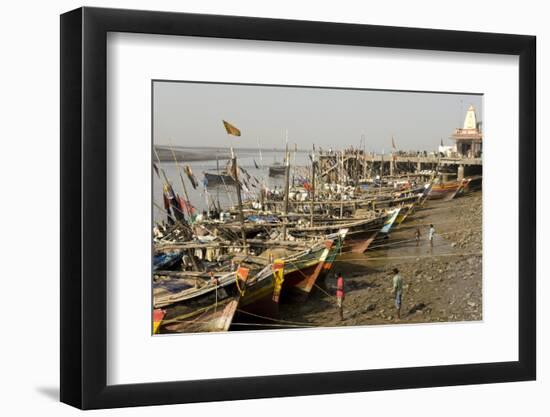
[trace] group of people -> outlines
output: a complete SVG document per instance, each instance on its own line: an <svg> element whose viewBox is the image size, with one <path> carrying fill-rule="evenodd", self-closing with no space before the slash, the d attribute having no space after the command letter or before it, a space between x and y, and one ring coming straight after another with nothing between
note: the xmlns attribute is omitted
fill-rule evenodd
<svg viewBox="0 0 550 417"><path fill-rule="evenodd" d="M401 311L403 292L403 280L399 272L398 268L393 268L392 273L392 293L393 295L397 318L401 319ZM343 307L345 295L345 287L344 279L341 273L338 273L336 283L336 297L340 320L344 321L344 316ZM428 239L432 247L435 234L435 228L433 224L430 224L428 232ZM416 227L415 234L415 239L418 246L420 239L420 229Z"/></svg>
<svg viewBox="0 0 550 417"><path fill-rule="evenodd" d="M428 239L430 243L430 246L433 246L433 244L435 233L435 229L433 224L430 224L428 231ZM419 245L421 233L420 234L420 229L417 227L415 230L415 238L417 246Z"/></svg>

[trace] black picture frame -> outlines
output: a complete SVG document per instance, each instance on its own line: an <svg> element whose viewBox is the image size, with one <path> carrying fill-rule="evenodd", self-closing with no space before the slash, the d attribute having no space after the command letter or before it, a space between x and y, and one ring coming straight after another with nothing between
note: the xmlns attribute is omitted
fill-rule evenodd
<svg viewBox="0 0 550 417"><path fill-rule="evenodd" d="M291 396L533 380L536 376L536 83L536 38L532 36L288 20L211 15L94 8L85 7L61 15L61 237L61 401L76 407L87 409ZM506 362L267 376L107 386L107 315L106 311L107 173L106 49L108 32L120 32L328 44L514 55L519 56L519 294L519 361Z"/></svg>

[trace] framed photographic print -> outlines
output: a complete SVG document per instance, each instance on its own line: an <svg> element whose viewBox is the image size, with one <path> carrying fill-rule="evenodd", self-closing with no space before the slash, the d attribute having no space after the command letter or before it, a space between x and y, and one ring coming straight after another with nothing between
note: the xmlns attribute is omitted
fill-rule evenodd
<svg viewBox="0 0 550 417"><path fill-rule="evenodd" d="M536 376L535 257L535 38L527 36L244 17L90 8L82 8L61 15L61 401L85 409L531 380Z"/></svg>

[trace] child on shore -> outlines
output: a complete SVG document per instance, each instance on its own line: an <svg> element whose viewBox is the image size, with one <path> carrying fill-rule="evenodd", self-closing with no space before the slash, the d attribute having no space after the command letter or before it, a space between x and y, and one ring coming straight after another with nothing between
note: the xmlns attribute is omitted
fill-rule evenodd
<svg viewBox="0 0 550 417"><path fill-rule="evenodd" d="M428 236L430 243L431 246L433 246L433 241L435 233L435 229L433 224L430 224L429 232Z"/></svg>
<svg viewBox="0 0 550 417"><path fill-rule="evenodd" d="M417 227L415 231L415 234L416 246L420 245L419 244L421 234L420 233L420 229Z"/></svg>
<svg viewBox="0 0 550 417"><path fill-rule="evenodd" d="M337 305L339 310L340 320L342 321L344 320L343 309L343 303L345 295L344 288L344 280L341 273L338 273L337 278L337 284L336 293Z"/></svg>

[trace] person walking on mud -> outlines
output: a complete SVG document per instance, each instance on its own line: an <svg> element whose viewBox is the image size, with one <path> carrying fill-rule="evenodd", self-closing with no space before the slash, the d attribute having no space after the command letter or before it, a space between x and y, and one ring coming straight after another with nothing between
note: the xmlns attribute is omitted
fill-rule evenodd
<svg viewBox="0 0 550 417"><path fill-rule="evenodd" d="M337 278L336 295L338 310L339 310L340 320L342 321L344 320L343 309L343 302L345 297L344 284L344 280L341 273L338 273Z"/></svg>
<svg viewBox="0 0 550 417"><path fill-rule="evenodd" d="M430 224L429 232L428 237L430 242L430 246L434 247L433 246L433 242L435 233L435 229L433 224Z"/></svg>
<svg viewBox="0 0 550 417"><path fill-rule="evenodd" d="M393 282L392 292L394 296L396 310L397 312L397 318L400 319L400 314L402 302L403 284L402 278L399 274L399 270L395 267L393 270L393 279L392 284Z"/></svg>
<svg viewBox="0 0 550 417"><path fill-rule="evenodd" d="M421 234L420 233L420 229L417 227L415 231L415 234L416 246L420 245L419 244Z"/></svg>

